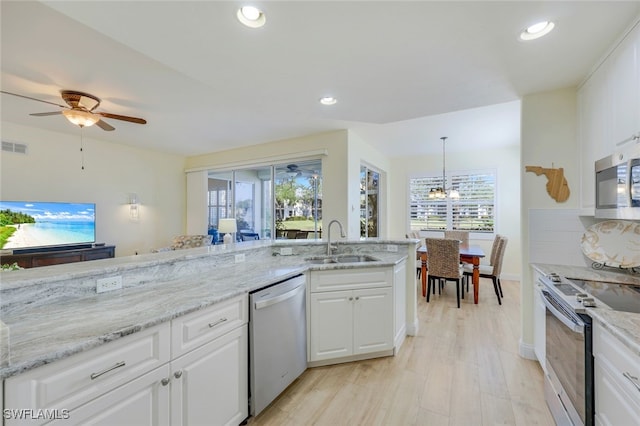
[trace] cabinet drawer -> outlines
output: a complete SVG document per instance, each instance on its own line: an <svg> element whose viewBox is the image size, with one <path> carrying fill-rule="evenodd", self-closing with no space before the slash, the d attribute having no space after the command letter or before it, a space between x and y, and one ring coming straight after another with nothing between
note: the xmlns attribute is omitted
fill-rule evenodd
<svg viewBox="0 0 640 426"><path fill-rule="evenodd" d="M243 295L220 303L208 308L191 313L173 320L171 324L172 340L172 346L171 348L172 358L179 356L216 338L248 322L247 299L247 295Z"/></svg>
<svg viewBox="0 0 640 426"><path fill-rule="evenodd" d="M142 331L95 348L10 378L5 381L5 409L72 409L115 387L125 383L168 362L170 354L170 325L166 323Z"/></svg>
<svg viewBox="0 0 640 426"><path fill-rule="evenodd" d="M597 366L598 364L608 371L635 403L640 405L640 390L631 382L635 379L635 383L640 385L640 357L636 355L628 348L599 323L594 328L593 339L594 355ZM625 377L627 375L632 377Z"/></svg>
<svg viewBox="0 0 640 426"><path fill-rule="evenodd" d="M384 287L391 286L393 281L393 272L391 267L366 268L347 270L341 269L337 270L313 271L309 274L310 278L310 292L336 291L366 288Z"/></svg>
<svg viewBox="0 0 640 426"><path fill-rule="evenodd" d="M596 362L594 373L596 400L595 413L598 424L609 426L636 424L638 418L640 418L640 404L628 396L626 391L622 389L621 382L618 377L614 377L610 368L608 368L606 362Z"/></svg>

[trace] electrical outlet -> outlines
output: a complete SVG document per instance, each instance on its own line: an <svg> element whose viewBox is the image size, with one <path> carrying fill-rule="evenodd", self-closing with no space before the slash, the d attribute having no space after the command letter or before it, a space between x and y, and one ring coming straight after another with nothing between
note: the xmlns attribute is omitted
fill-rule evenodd
<svg viewBox="0 0 640 426"><path fill-rule="evenodd" d="M122 276L114 276L112 277L102 278L96 280L96 293L101 293L121 289L122 287Z"/></svg>
<svg viewBox="0 0 640 426"><path fill-rule="evenodd" d="M387 251L390 252L396 252L398 251L398 247L399 246L395 245L388 244L386 247Z"/></svg>
<svg viewBox="0 0 640 426"><path fill-rule="evenodd" d="M291 255L293 254L292 247L283 247L281 248L280 249L280 255L287 256Z"/></svg>
<svg viewBox="0 0 640 426"><path fill-rule="evenodd" d="M245 262L245 254L241 253L243 254L236 254L235 257L235 263Z"/></svg>

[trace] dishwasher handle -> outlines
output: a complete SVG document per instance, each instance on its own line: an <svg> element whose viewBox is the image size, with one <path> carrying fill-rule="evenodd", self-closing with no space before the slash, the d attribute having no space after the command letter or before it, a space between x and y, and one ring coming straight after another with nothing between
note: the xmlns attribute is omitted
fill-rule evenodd
<svg viewBox="0 0 640 426"><path fill-rule="evenodd" d="M304 291L305 287L305 283L304 282L295 288L282 294L277 295L271 298L258 301L254 303L255 310L259 310L291 298Z"/></svg>

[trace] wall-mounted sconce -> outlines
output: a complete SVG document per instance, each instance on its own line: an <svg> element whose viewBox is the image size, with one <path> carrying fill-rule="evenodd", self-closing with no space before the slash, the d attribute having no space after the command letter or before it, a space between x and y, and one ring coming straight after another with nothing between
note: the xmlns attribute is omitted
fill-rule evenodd
<svg viewBox="0 0 640 426"><path fill-rule="evenodd" d="M137 221L139 218L139 199L137 194L135 193L130 193L129 196L130 218Z"/></svg>

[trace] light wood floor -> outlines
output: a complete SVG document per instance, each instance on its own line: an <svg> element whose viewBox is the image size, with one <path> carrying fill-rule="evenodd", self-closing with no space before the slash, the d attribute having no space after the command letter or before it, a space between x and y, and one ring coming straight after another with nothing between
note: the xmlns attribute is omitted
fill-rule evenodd
<svg viewBox="0 0 640 426"><path fill-rule="evenodd" d="M249 421L249 426L264 425L492 425L554 425L553 420L544 400L542 371L537 362L524 359L517 354L520 331L519 282L503 280L504 304L499 306L490 280L482 279L479 304L473 305L471 291L465 298L460 309L456 308L455 283L447 283L446 293L431 299L430 303L419 297L419 336L407 337L398 356L309 369L264 411Z"/></svg>

